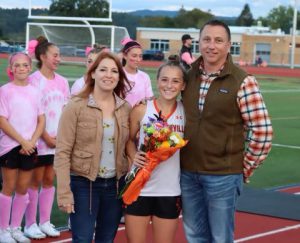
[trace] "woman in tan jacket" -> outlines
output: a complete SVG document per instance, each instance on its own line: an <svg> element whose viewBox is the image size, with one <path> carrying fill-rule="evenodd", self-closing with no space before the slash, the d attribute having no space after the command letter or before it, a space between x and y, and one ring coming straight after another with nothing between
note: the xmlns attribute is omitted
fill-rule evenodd
<svg viewBox="0 0 300 243"><path fill-rule="evenodd" d="M130 86L118 58L113 53L101 53L89 70L87 74L86 86L83 91L73 98L64 109L60 121L58 133L54 166L57 176L57 195L58 205L61 210L70 214L72 229L72 242L92 242L94 232L95 230L95 242L113 242L122 213L122 201L117 199L118 181L128 170L128 164L125 154L125 145L129 135L128 118L131 106L123 99ZM96 222L96 230L94 227Z"/></svg>

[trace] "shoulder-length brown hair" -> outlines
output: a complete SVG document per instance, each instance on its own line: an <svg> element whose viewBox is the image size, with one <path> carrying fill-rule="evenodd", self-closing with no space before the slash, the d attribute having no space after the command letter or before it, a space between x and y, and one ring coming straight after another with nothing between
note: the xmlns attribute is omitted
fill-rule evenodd
<svg viewBox="0 0 300 243"><path fill-rule="evenodd" d="M95 86L95 81L92 77L92 73L94 73L97 68L99 64L102 60L107 58L112 60L115 62L118 69L119 75L119 81L117 85L114 89L114 93L120 97L124 99L125 98L127 93L131 90L131 86L127 78L120 61L118 57L114 54L110 52L103 52L99 54L99 55L92 65L89 69L86 75L85 85L84 89L76 96L83 98L87 98L93 91Z"/></svg>

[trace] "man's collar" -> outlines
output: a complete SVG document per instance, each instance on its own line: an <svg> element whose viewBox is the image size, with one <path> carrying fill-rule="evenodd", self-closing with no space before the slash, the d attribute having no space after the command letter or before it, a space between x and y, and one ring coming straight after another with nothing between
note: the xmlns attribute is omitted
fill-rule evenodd
<svg viewBox="0 0 300 243"><path fill-rule="evenodd" d="M198 65L199 71L201 75L204 75L209 78L212 77L222 76L226 76L227 74L231 73L231 70L232 58L230 54L228 54L225 62L221 68L216 72L212 73L207 73L204 68L204 65L203 58L201 55L198 60L191 65L195 68L196 66L193 65Z"/></svg>
<svg viewBox="0 0 300 243"><path fill-rule="evenodd" d="M200 72L200 74L205 76L209 78L216 77L220 76L221 73L224 68L225 63L223 66L222 64L222 66L218 71L210 73L206 72L204 66L203 59L201 59L199 68Z"/></svg>

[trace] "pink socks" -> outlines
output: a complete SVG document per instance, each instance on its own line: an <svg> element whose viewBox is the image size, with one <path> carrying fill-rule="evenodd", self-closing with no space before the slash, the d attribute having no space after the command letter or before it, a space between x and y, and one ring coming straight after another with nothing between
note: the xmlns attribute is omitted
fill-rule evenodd
<svg viewBox="0 0 300 243"><path fill-rule="evenodd" d="M12 205L11 218L11 222L10 224L11 228L20 227L24 213L29 202L29 196L27 192L25 195L24 195L16 193L15 194Z"/></svg>
<svg viewBox="0 0 300 243"><path fill-rule="evenodd" d="M35 223L36 223L37 206L38 202L38 190L35 190L30 188L28 189L29 199L29 203L26 210L25 215L26 223L26 227L28 227Z"/></svg>
<svg viewBox="0 0 300 243"><path fill-rule="evenodd" d="M25 217L26 215L26 228L36 222L37 207L38 199L39 201L40 224L50 221L50 217L54 198L55 188L51 187L52 188L42 188L40 192L38 198L38 191L36 190L29 189L27 194L23 195L16 193L12 202L12 197L0 193L0 229L5 229L9 227L9 225L13 228L20 226L26 209ZM11 223L9 223L11 217Z"/></svg>
<svg viewBox="0 0 300 243"><path fill-rule="evenodd" d="M42 224L48 221L50 221L50 217L52 209L53 202L54 200L55 188L54 186L50 188L42 188L39 194L39 208L40 220L40 224Z"/></svg>
<svg viewBox="0 0 300 243"><path fill-rule="evenodd" d="M0 229L7 229L9 226L10 214L11 210L12 198L11 196L7 196L1 193L0 194Z"/></svg>
<svg viewBox="0 0 300 243"><path fill-rule="evenodd" d="M29 198L29 202L30 201L25 214L26 222L26 227L28 227L35 223L36 223L37 207L38 203L39 205L39 213L40 219L39 223L42 224L48 221L50 221L50 217L52 209L53 201L54 199L55 187L52 187L48 188L42 188L38 194L38 190L28 189Z"/></svg>

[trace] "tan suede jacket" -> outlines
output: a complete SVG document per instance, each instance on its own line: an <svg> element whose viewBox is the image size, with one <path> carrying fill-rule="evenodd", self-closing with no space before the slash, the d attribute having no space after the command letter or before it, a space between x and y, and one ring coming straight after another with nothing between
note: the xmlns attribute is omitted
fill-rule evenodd
<svg viewBox="0 0 300 243"><path fill-rule="evenodd" d="M67 204L74 204L73 194L70 188L70 174L74 174L85 177L92 181L96 180L99 170L99 164L101 156L102 138L103 134L102 117L102 111L93 100L91 96L85 99L76 97L71 99L64 109L60 119L56 143L56 150L54 162L54 167L57 178L57 195L58 207ZM129 115L131 107L127 102L115 95L116 102L115 117L116 124L115 129L115 151L117 178L118 179L128 171L128 162L125 153L125 145L129 136Z"/></svg>

